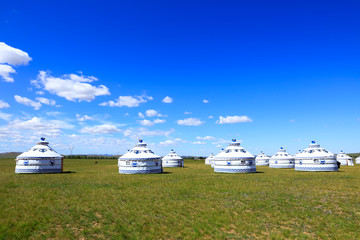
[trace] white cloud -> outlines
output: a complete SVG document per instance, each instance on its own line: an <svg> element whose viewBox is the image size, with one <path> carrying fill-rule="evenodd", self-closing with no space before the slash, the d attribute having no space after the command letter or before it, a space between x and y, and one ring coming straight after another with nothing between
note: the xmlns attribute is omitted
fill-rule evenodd
<svg viewBox="0 0 360 240"><path fill-rule="evenodd" d="M85 76L81 75L71 74L64 75L60 77L54 77L44 71L40 71L36 80L30 82L38 88L43 88L49 92L56 95L64 98L70 101L74 101L78 100L79 102L83 101L87 101L89 102L95 99L96 96L110 95L109 89L105 86L101 85L97 87L90 84L89 83L97 80L97 78L90 76Z"/></svg>
<svg viewBox="0 0 360 240"><path fill-rule="evenodd" d="M14 80L11 76L10 78L10 73L14 73L16 72L15 69L8 65L0 64L0 75L5 81L6 82L14 82Z"/></svg>
<svg viewBox="0 0 360 240"><path fill-rule="evenodd" d="M171 140L167 140L163 142L158 143L163 146L175 145L177 143L175 141Z"/></svg>
<svg viewBox="0 0 360 240"><path fill-rule="evenodd" d="M43 91L36 91L36 94L39 95L44 95L46 93Z"/></svg>
<svg viewBox="0 0 360 240"><path fill-rule="evenodd" d="M1 100L0 101L0 108L9 108L10 106L8 103Z"/></svg>
<svg viewBox="0 0 360 240"><path fill-rule="evenodd" d="M209 136L201 137L197 136L199 137L196 137L196 139L201 140L215 140L215 137Z"/></svg>
<svg viewBox="0 0 360 240"><path fill-rule="evenodd" d="M172 103L173 101L173 99L171 97L167 96L161 101L164 103Z"/></svg>
<svg viewBox="0 0 360 240"><path fill-rule="evenodd" d="M161 117L166 117L166 115L163 115L156 111L157 110L150 109L148 110L146 110L146 116L151 117L156 117L154 116Z"/></svg>
<svg viewBox="0 0 360 240"><path fill-rule="evenodd" d="M208 103L209 101L205 99L204 98L203 103Z"/></svg>
<svg viewBox="0 0 360 240"><path fill-rule="evenodd" d="M55 100L41 97L36 97L36 100L43 104L53 106L57 103L56 102Z"/></svg>
<svg viewBox="0 0 360 240"><path fill-rule="evenodd" d="M248 118L250 117L244 116L230 116L224 117L220 116L219 118L220 119L215 122L218 124L237 123L248 122L252 122L252 119Z"/></svg>
<svg viewBox="0 0 360 240"><path fill-rule="evenodd" d="M292 119L288 121L291 123L295 123L295 121L296 120Z"/></svg>
<svg viewBox="0 0 360 240"><path fill-rule="evenodd" d="M184 112L185 115L189 115L193 113L191 112Z"/></svg>
<svg viewBox="0 0 360 240"><path fill-rule="evenodd" d="M0 113L0 119L7 121L9 121L11 119L12 115L10 114L5 113L1 112Z"/></svg>
<svg viewBox="0 0 360 240"><path fill-rule="evenodd" d="M14 68L12 66L20 65L24 65L28 64L28 62L32 60L27 53L19 49L11 47L3 42L0 42L0 76L7 82L14 82L14 79L9 76L10 73L14 73L16 72Z"/></svg>
<svg viewBox="0 0 360 240"><path fill-rule="evenodd" d="M108 124L102 124L104 125L100 125L89 127L85 127L78 132L84 133L91 134L108 134L120 132L120 131L116 126Z"/></svg>
<svg viewBox="0 0 360 240"><path fill-rule="evenodd" d="M138 114L139 119L140 118L145 118L144 114L140 112Z"/></svg>
<svg viewBox="0 0 360 240"><path fill-rule="evenodd" d="M156 119L152 121L150 120L145 119L138 122L140 123L140 124L144 126L153 126L154 124L165 123L166 121L167 120L160 119Z"/></svg>
<svg viewBox="0 0 360 240"><path fill-rule="evenodd" d="M3 64L7 64L15 66L18 65L24 65L28 64L28 62L32 60L27 53L19 49L14 48L10 46L9 46L3 42L0 42L0 63Z"/></svg>
<svg viewBox="0 0 360 240"><path fill-rule="evenodd" d="M81 116L80 114L76 114L76 116L77 120L81 122L84 121L89 120L93 120L93 118L87 115L85 115Z"/></svg>
<svg viewBox="0 0 360 240"><path fill-rule="evenodd" d="M114 101L112 101L104 102L98 105L102 106L119 107L127 106L125 107L138 107L141 103L145 103L150 100L154 100L153 99L152 97L144 96L119 96L119 98Z"/></svg>
<svg viewBox="0 0 360 240"><path fill-rule="evenodd" d="M210 116L207 117L210 119L212 119L214 117L210 115Z"/></svg>
<svg viewBox="0 0 360 240"><path fill-rule="evenodd" d="M179 125L192 126L198 126L203 124L204 122L197 118L188 118L181 120L177 120L177 122Z"/></svg>
<svg viewBox="0 0 360 240"><path fill-rule="evenodd" d="M196 141L194 142L192 143L194 144L206 144L206 142Z"/></svg>
<svg viewBox="0 0 360 240"><path fill-rule="evenodd" d="M17 102L21 104L23 104L27 106L31 106L32 107L36 110L40 109L41 105L42 107L41 103L37 102L36 102L25 97L22 97L18 95L15 95L14 97L16 101Z"/></svg>
<svg viewBox="0 0 360 240"><path fill-rule="evenodd" d="M30 135L58 137L61 133L61 129L70 129L74 127L74 126L64 121L58 120L45 120L41 118L35 117L32 118L28 120L15 120L9 123L8 128L14 130L21 130L22 135L24 130L28 130L32 132Z"/></svg>

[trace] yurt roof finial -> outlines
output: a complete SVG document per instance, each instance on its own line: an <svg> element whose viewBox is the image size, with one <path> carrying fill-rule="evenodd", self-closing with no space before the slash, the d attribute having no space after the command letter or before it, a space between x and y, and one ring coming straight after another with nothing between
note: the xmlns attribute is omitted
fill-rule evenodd
<svg viewBox="0 0 360 240"><path fill-rule="evenodd" d="M44 141L45 141L45 137L41 137L41 140Z"/></svg>
<svg viewBox="0 0 360 240"><path fill-rule="evenodd" d="M139 139L139 143L142 143L144 141L141 139Z"/></svg>
<svg viewBox="0 0 360 240"><path fill-rule="evenodd" d="M232 139L232 142L236 142L236 139Z"/></svg>
<svg viewBox="0 0 360 240"><path fill-rule="evenodd" d="M313 141L312 140L312 144L315 144L317 142Z"/></svg>
<svg viewBox="0 0 360 240"><path fill-rule="evenodd" d="M283 149L283 147L280 147L280 149Z"/></svg>
<svg viewBox="0 0 360 240"><path fill-rule="evenodd" d="M172 148L171 151L174 151Z"/></svg>

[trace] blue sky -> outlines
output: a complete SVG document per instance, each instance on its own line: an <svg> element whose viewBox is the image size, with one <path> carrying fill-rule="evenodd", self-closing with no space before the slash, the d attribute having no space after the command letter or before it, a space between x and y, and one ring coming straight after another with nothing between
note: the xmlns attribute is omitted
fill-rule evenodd
<svg viewBox="0 0 360 240"><path fill-rule="evenodd" d="M313 139L332 152L359 152L360 112L359 104L360 70L360 1L116 1L2 1L0 17L0 152L28 150L40 137L45 136L56 150L63 154L70 154L69 146L74 146L73 153L122 154L142 137L158 155L166 155L172 148L182 155L206 155L219 152L233 137L242 141L242 146L255 155L262 151L272 156L281 146L293 154L299 149L305 149Z"/></svg>

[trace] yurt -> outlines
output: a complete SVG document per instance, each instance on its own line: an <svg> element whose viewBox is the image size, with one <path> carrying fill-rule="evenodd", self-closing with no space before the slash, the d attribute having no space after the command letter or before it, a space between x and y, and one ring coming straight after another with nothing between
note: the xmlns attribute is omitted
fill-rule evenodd
<svg viewBox="0 0 360 240"><path fill-rule="evenodd" d="M165 167L184 167L184 160L172 149L171 149L170 153L166 155L166 156L162 158L162 166Z"/></svg>
<svg viewBox="0 0 360 240"><path fill-rule="evenodd" d="M63 170L63 156L59 154L49 146L49 142L45 142L45 138L41 138L41 141L39 142L33 147L29 150L19 155L15 160L16 162L15 173L61 173Z"/></svg>
<svg viewBox="0 0 360 240"><path fill-rule="evenodd" d="M211 162L211 167L214 168L215 158L215 156L214 156L212 161ZM217 154L219 154L225 151L225 150L223 147L220 152Z"/></svg>
<svg viewBox="0 0 360 240"><path fill-rule="evenodd" d="M241 147L239 142L237 142L234 138L227 148L215 156L214 163L214 171L224 173L251 173L256 172L255 156Z"/></svg>
<svg viewBox="0 0 360 240"><path fill-rule="evenodd" d="M256 166L268 166L269 164L269 160L270 158L261 151L261 153L260 154L256 156L255 161Z"/></svg>
<svg viewBox="0 0 360 240"><path fill-rule="evenodd" d="M272 168L294 168L295 164L294 157L288 153L286 151L282 146L279 151L274 155L270 158L269 163L269 167Z"/></svg>
<svg viewBox="0 0 360 240"><path fill-rule="evenodd" d="M356 158L356 164L360 164L360 156Z"/></svg>
<svg viewBox="0 0 360 240"><path fill-rule="evenodd" d="M123 155L118 159L119 173L124 174L142 174L161 173L163 172L162 165L162 161L160 156L154 154L151 150L146 147L148 145L139 140L139 142L134 148Z"/></svg>
<svg viewBox="0 0 360 240"><path fill-rule="evenodd" d="M340 164L345 166L349 165L350 166L354 166L353 162L351 157L346 154L341 150L342 151L338 154L337 154L336 158L339 163L340 161Z"/></svg>
<svg viewBox="0 0 360 240"><path fill-rule="evenodd" d="M205 164L207 165L211 165L214 158L214 154L212 153L209 155L210 156L205 159Z"/></svg>
<svg viewBox="0 0 360 240"><path fill-rule="evenodd" d="M320 147L320 145L315 143L315 141L312 141L308 148L304 149L302 152L297 154L295 158L295 170L298 171L338 171L338 167L336 158L334 154L325 149Z"/></svg>

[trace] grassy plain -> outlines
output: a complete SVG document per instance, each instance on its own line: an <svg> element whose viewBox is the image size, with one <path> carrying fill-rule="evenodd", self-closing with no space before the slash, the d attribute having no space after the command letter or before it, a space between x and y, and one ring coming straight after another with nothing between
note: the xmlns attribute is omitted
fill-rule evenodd
<svg viewBox="0 0 360 240"><path fill-rule="evenodd" d="M185 168L165 168L166 174L144 175L119 175L116 160L74 160L64 160L64 174L28 174L18 175L14 173L15 160L11 159L0 159L0 239L180 239L289 239L360 239L360 165L353 167L342 167L339 172L320 173L296 172L292 169L271 169L267 167L257 167L258 173L252 174L215 174L210 166L204 165L204 161L185 160Z"/></svg>

